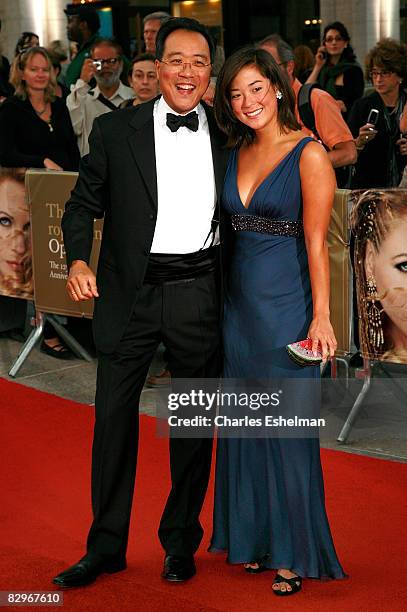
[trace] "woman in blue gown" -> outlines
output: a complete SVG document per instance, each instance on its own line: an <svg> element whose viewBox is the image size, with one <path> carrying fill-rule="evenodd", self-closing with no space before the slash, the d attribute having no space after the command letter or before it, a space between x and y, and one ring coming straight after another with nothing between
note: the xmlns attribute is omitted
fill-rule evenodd
<svg viewBox="0 0 407 612"><path fill-rule="evenodd" d="M224 324L225 378L244 379L319 379L319 367L301 367L289 358L285 346L290 343L311 337L313 352L319 347L325 360L335 352L336 342L329 318L329 269L326 237L335 188L334 171L321 144L303 135L295 118L293 93L287 79L269 53L261 49L245 48L233 54L226 62L218 79L215 112L220 127L226 132L232 151L225 180L222 205L230 215L234 234L234 245L226 295ZM245 564L245 570L253 573L276 568L273 590L276 595L291 595L301 590L302 578L341 578L345 575L336 555L325 509L324 492L318 438L287 439L282 435L278 437L218 439L213 533L210 551L228 551L228 562Z"/></svg>

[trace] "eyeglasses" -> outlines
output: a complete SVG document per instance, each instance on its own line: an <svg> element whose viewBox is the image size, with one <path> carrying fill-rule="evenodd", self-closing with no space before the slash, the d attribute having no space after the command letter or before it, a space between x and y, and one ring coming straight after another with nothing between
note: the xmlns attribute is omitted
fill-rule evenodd
<svg viewBox="0 0 407 612"><path fill-rule="evenodd" d="M203 70L211 65L211 63L206 63L200 59L196 59L187 62L180 58L174 58L168 61L162 60L158 60L168 66L169 69L173 71L185 70L185 68L188 64L192 68L198 71Z"/></svg>
<svg viewBox="0 0 407 612"><path fill-rule="evenodd" d="M343 41L344 39L340 36L337 36L333 37L327 37L325 40L326 43L339 42Z"/></svg>
<svg viewBox="0 0 407 612"><path fill-rule="evenodd" d="M375 79L379 77L387 78L395 73L393 71L385 70L373 70L369 72L371 80Z"/></svg>
<svg viewBox="0 0 407 612"><path fill-rule="evenodd" d="M98 59L93 60L93 63L97 69L101 69L103 65L114 65L121 60L117 56L116 58Z"/></svg>

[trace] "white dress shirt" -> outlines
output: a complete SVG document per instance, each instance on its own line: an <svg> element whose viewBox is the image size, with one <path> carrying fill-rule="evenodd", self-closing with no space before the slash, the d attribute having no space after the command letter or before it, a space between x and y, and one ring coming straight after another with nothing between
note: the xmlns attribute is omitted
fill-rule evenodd
<svg viewBox="0 0 407 612"><path fill-rule="evenodd" d="M212 236L210 234L216 201L216 190L210 137L207 118L203 107L199 104L194 110L198 113L199 127L196 133L183 126L173 133L166 125L167 113L174 113L162 96L155 104L153 112L158 196L158 212L151 253L170 254L178 254L191 253L210 246Z"/></svg>
<svg viewBox="0 0 407 612"><path fill-rule="evenodd" d="M79 78L75 84L71 86L71 91L66 100L74 131L77 136L79 150L82 157L89 152L88 138L92 129L94 119L99 116L108 112L113 112L97 98L101 92L97 85L92 91L93 95L90 93L91 89L88 83ZM135 97L134 90L120 82L119 86L115 93L108 100L118 107L123 101Z"/></svg>

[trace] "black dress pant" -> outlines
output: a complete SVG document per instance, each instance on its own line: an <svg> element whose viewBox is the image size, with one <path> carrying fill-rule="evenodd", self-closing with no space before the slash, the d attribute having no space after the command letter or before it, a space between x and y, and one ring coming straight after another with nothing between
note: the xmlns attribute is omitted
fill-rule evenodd
<svg viewBox="0 0 407 612"><path fill-rule="evenodd" d="M88 552L124 558L126 552L137 459L138 437L138 415L139 399L150 364L159 343L163 342L168 352L170 370L173 378L216 378L220 371L220 335L218 298L214 273L193 280L159 286L145 284L142 288L127 328L115 352L108 354L99 354L95 409L95 424L92 454L92 503L94 518L88 537ZM212 439L184 439L170 438L170 462L172 486L159 527L159 539L168 554L189 556L198 548L203 532L199 518L209 479L212 448Z"/></svg>

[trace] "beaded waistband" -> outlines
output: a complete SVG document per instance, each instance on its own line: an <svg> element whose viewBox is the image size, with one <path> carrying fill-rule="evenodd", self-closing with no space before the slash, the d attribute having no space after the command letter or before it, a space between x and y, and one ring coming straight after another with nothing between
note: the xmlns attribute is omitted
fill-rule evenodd
<svg viewBox="0 0 407 612"><path fill-rule="evenodd" d="M290 237L301 237L303 234L303 226L302 221L279 220L275 220L264 217L252 215L232 215L231 220L232 226L235 231L250 231L267 234Z"/></svg>

